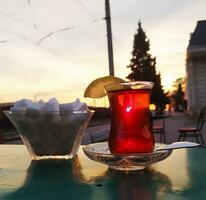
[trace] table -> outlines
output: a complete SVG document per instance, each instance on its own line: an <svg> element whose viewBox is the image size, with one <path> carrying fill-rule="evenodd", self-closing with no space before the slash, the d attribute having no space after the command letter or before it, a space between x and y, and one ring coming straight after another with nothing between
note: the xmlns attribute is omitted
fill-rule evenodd
<svg viewBox="0 0 206 200"><path fill-rule="evenodd" d="M79 200L132 200L173 199L177 200L194 199L206 199L206 150L202 149L187 149L175 150L169 158L153 165L147 169L135 172L120 172L108 169L108 166L89 160L85 156L81 149L78 155L74 160L62 161L31 161L30 157L24 145L0 145L0 200L45 200L62 199Z"/></svg>

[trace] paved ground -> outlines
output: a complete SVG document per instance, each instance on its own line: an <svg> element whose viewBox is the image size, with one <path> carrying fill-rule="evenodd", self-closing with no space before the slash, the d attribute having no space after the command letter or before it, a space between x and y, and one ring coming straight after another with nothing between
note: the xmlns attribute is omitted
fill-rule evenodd
<svg viewBox="0 0 206 200"><path fill-rule="evenodd" d="M178 137L178 131L176 131L180 128L187 127L196 127L196 123L197 119L192 118L187 115L184 113L178 112L180 113L172 113L171 117L166 119L165 120L165 125L166 139L166 143L171 143L177 141ZM196 141L192 138L189 138L186 140L191 141ZM156 140L158 141L158 137Z"/></svg>
<svg viewBox="0 0 206 200"><path fill-rule="evenodd" d="M184 113L172 113L170 118L166 118L165 120L166 128L166 143L171 143L177 141L178 135L178 131L177 133L178 128L195 126L196 122L197 119L192 118L187 115ZM85 134L83 138L83 144L87 144L89 143L101 141L108 137L110 125L110 121L109 119L106 119L98 121L92 123L86 130ZM206 124L203 128L202 133L205 141L206 143ZM6 142L11 144L12 143L17 144L22 142L19 140L15 140L13 141ZM156 142L159 142L159 136L155 134L155 138ZM186 139L189 141L195 141L195 139L191 138Z"/></svg>

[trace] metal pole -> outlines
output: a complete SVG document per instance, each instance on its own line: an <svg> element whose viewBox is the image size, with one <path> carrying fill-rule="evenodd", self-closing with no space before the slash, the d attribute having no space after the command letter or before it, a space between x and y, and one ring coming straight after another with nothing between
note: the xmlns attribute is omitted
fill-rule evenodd
<svg viewBox="0 0 206 200"><path fill-rule="evenodd" d="M114 76L114 69L113 52L112 35L111 24L110 7L110 5L109 0L105 0L105 7L106 17L105 17L107 28L107 35L108 51L109 67L109 75Z"/></svg>

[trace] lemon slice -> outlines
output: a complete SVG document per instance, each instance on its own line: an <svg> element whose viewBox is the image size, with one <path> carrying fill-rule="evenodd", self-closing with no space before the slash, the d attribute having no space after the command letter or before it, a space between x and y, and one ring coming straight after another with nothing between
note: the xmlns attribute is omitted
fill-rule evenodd
<svg viewBox="0 0 206 200"><path fill-rule="evenodd" d="M106 77L101 77L96 79L89 84L86 89L84 93L84 97L96 98L100 98L106 96L106 91L104 87L106 86L104 85L115 83L119 83L126 82L122 79L117 77L111 76L104 76Z"/></svg>

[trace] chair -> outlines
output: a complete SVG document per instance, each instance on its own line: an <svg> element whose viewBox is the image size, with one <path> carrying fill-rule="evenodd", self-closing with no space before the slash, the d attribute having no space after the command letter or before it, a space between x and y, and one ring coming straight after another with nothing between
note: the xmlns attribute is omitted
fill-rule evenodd
<svg viewBox="0 0 206 200"><path fill-rule="evenodd" d="M152 130L153 134L158 134L160 137L160 142L162 143L166 143L165 127L165 118L162 116L156 116L152 117Z"/></svg>
<svg viewBox="0 0 206 200"><path fill-rule="evenodd" d="M197 122L196 127L182 128L178 129L179 134L178 141L184 140L183 141L188 137L193 137L197 139L195 140L199 143L200 143L199 138L200 138L202 144L204 145L205 143L202 135L201 132L205 120L204 120L206 113L206 107L205 107L201 109Z"/></svg>
<svg viewBox="0 0 206 200"><path fill-rule="evenodd" d="M165 127L165 116L162 114L157 113L150 111L150 115L152 127L152 130L153 134L156 134L160 136L160 141L161 143L165 143L166 142Z"/></svg>

